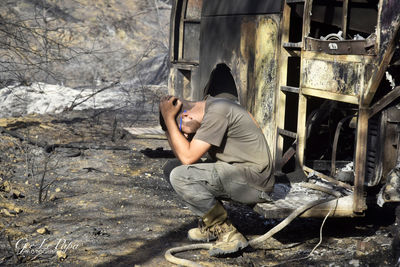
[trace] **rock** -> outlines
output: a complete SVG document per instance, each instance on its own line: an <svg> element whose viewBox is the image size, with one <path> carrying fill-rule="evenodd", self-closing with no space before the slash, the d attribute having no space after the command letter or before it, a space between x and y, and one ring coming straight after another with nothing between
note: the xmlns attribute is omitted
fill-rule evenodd
<svg viewBox="0 0 400 267"><path fill-rule="evenodd" d="M37 229L36 232L43 235L43 234L47 234L50 233L48 229L46 227L42 227L42 228Z"/></svg>
<svg viewBox="0 0 400 267"><path fill-rule="evenodd" d="M57 193L61 191L61 189L60 188L56 188L55 191L56 193L57 191Z"/></svg>
<svg viewBox="0 0 400 267"><path fill-rule="evenodd" d="M57 257L59 261L63 261L67 258L67 254L63 251L58 250L56 253Z"/></svg>
<svg viewBox="0 0 400 267"><path fill-rule="evenodd" d="M11 191L11 186L9 182L7 181L3 182L0 186L0 191L2 191L7 192L7 193Z"/></svg>
<svg viewBox="0 0 400 267"><path fill-rule="evenodd" d="M24 198L25 196L19 191L14 189L14 190L11 191L11 196L13 199Z"/></svg>
<svg viewBox="0 0 400 267"><path fill-rule="evenodd" d="M360 261L357 259L353 259L348 263L351 265L355 267L359 267L360 265Z"/></svg>
<svg viewBox="0 0 400 267"><path fill-rule="evenodd" d="M0 212L0 214L4 214L6 216L10 216L11 217L15 216L15 215L11 213L11 212L4 208L4 210L3 208Z"/></svg>
<svg viewBox="0 0 400 267"><path fill-rule="evenodd" d="M17 207L13 209L15 210L14 211L18 214L22 212L23 210L21 208Z"/></svg>

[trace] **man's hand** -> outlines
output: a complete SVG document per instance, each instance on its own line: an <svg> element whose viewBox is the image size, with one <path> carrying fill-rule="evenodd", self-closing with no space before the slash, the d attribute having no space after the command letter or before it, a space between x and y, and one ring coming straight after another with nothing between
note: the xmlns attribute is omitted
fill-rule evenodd
<svg viewBox="0 0 400 267"><path fill-rule="evenodd" d="M184 164L192 164L196 162L200 159L202 155L208 151L211 146L210 144L200 140L194 139L190 141L185 138L186 134L181 132L176 123L175 119L177 114L180 110L182 106L182 102L178 98L171 96L165 96L161 98L159 107L167 129L166 134L169 143L177 158Z"/></svg>
<svg viewBox="0 0 400 267"><path fill-rule="evenodd" d="M171 120L175 121L175 118L177 114L180 110L182 105L182 102L177 98L173 96L165 96L161 98L159 106L160 111L167 125L169 125L167 121L171 121Z"/></svg>

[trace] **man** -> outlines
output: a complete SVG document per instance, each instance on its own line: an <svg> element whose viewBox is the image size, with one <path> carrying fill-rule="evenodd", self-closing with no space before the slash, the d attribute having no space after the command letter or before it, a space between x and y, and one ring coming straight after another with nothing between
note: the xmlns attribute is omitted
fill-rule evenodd
<svg viewBox="0 0 400 267"><path fill-rule="evenodd" d="M218 239L208 253L212 256L218 256L230 254L245 248L248 244L246 239L232 224L227 217L227 213L220 200L231 200L246 204L254 204L266 201L265 197L272 191L274 180L271 175L272 167L269 149L263 133L251 115L241 106L230 100L208 96L202 101L193 102L182 100L172 96L165 96L160 100L161 123L172 149L182 165L171 162L165 166L164 171L167 175L172 186L179 196L191 211L202 218L202 225L188 231L188 238L195 241L206 241ZM201 157L207 153L211 161L202 162Z"/></svg>

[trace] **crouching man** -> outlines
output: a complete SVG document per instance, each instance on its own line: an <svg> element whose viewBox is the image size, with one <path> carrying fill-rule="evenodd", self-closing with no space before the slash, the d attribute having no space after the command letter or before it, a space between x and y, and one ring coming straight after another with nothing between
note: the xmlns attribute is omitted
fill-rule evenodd
<svg viewBox="0 0 400 267"><path fill-rule="evenodd" d="M202 101L190 102L171 96L164 96L160 102L160 122L168 139L170 146L178 160L168 162L164 167L164 173L174 189L179 196L192 212L201 217L199 228L189 229L188 238L194 241L202 241L217 240L208 253L212 256L220 256L234 253L246 247L248 243L246 239L232 224L228 219L227 212L219 200L230 200L250 205L265 201L265 197L272 191L274 180L271 174L272 170L271 157L265 137L250 113L241 106L230 100L208 96ZM207 152L210 160L204 162L200 159Z"/></svg>

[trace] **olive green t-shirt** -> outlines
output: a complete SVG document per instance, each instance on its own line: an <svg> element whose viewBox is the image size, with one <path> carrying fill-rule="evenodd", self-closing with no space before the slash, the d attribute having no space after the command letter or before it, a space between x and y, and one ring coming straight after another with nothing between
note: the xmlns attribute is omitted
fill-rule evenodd
<svg viewBox="0 0 400 267"><path fill-rule="evenodd" d="M208 96L206 99L205 112L201 125L194 136L195 139L199 139L212 145L208 153L212 160L225 162L240 168L242 170L248 184L265 191L271 191L274 182L271 176L272 167L269 149L265 138L261 130L253 120L250 114L240 105L230 100Z"/></svg>

